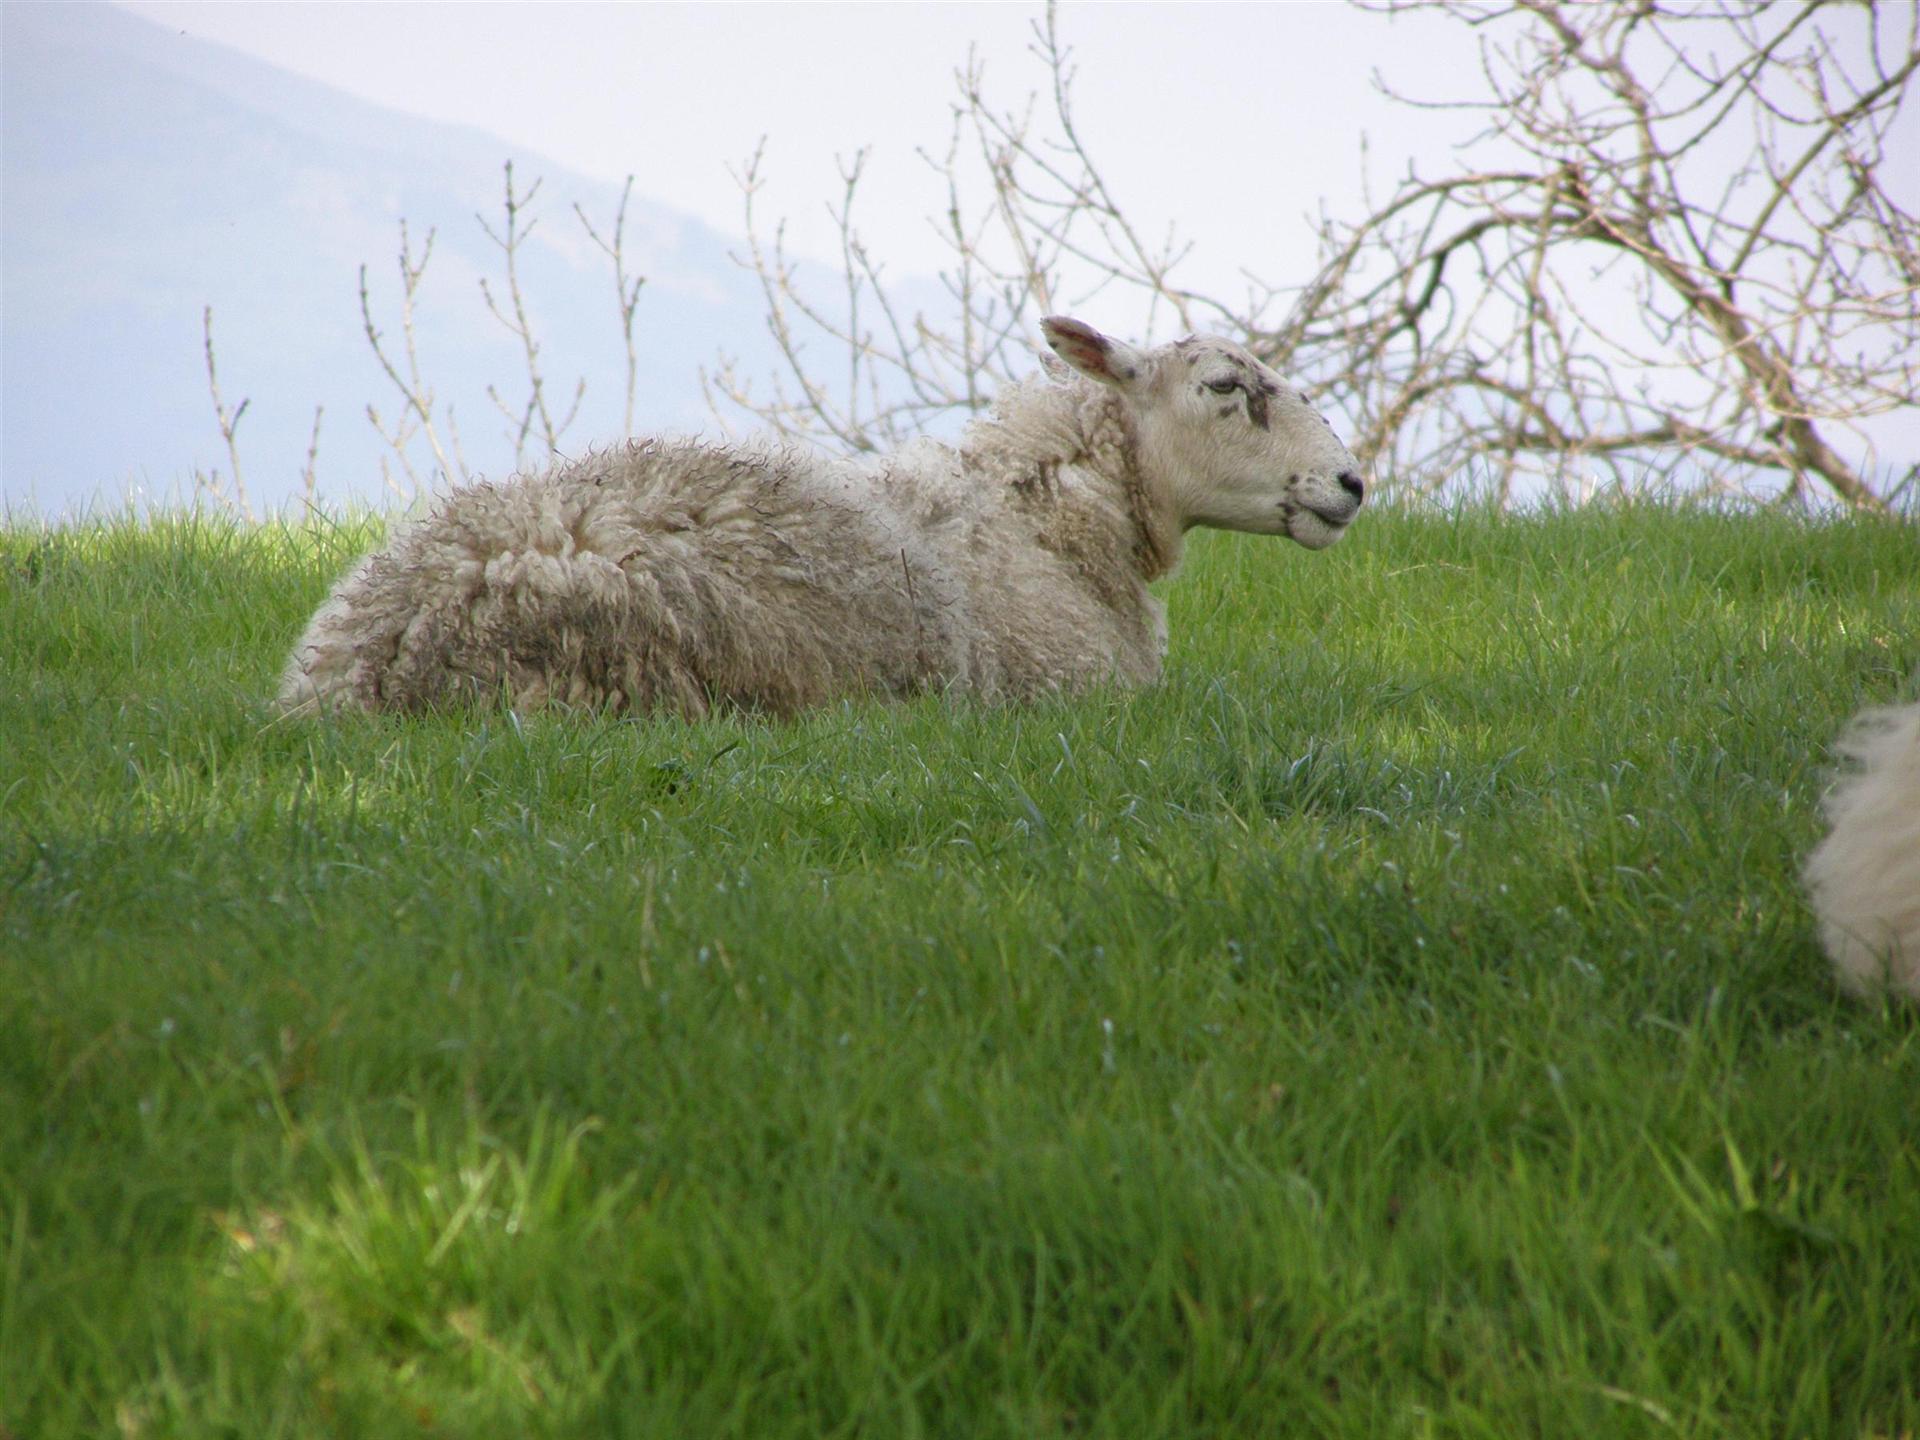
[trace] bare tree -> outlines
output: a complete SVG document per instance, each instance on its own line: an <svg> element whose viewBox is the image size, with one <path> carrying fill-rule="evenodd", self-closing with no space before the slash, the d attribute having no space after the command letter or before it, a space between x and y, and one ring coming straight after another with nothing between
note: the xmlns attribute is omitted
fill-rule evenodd
<svg viewBox="0 0 1920 1440"><path fill-rule="evenodd" d="M418 348L417 317L420 290L432 254L436 231L430 228L416 256L406 219L399 222L400 324L401 349L397 357L374 318L366 266L360 266L359 298L364 332L378 362L401 397L401 411L390 424L370 402L367 417L392 454L406 485L398 483L383 456L382 471L389 490L411 500L430 488L433 476L423 479L412 457L416 438L426 442L436 474L463 482L472 476L461 448L458 426L451 402L437 409L434 389L424 379ZM504 165L503 222L498 229L480 214L474 219L502 254L505 284L504 299L484 276L478 283L487 309L519 342L528 386L525 400L509 405L496 385L487 386L487 395L507 421L517 468L526 466L530 450L542 461L558 452L561 438L577 416L587 383L579 379L568 409L557 416L549 406L538 338L531 321L520 275L521 252L538 223L528 212L543 183L539 177L524 192L516 188L511 160ZM576 204L575 208L590 236L613 261L627 351L628 424L630 429L635 370L633 323L643 279L626 275L624 243L627 191L623 193L611 241L601 238Z"/></svg>
<svg viewBox="0 0 1920 1440"><path fill-rule="evenodd" d="M1595 471L1622 485L1663 478L1744 492L1755 470L1777 472L1794 498L1812 481L1854 507L1884 509L1872 448L1854 422L1920 399L1920 273L1916 221L1888 184L1886 136L1920 61L1914 8L1723 0L1718 3L1584 5L1552 0L1444 6L1480 32L1486 93L1454 104L1487 117L1475 150L1496 163L1432 179L1412 174L1361 223L1323 225L1328 264L1281 325L1255 335L1260 347L1324 378L1359 423L1358 450L1387 457L1401 482L1429 490L1475 459L1487 463L1503 498L1525 474L1560 482ZM1439 8L1436 0L1388 0L1389 12Z"/></svg>
<svg viewBox="0 0 1920 1440"><path fill-rule="evenodd" d="M398 344L375 318L375 301L366 264L359 266L358 296L363 333L375 358L401 400L390 421L375 402L366 404L366 416L388 451L380 459L383 482L390 493L407 502L415 501L440 480L463 482L471 479L452 402L440 403L422 365L418 325L422 287L433 254L437 230L429 228L416 252L406 218L399 220ZM587 383L580 378L566 412L557 415L549 405L540 343L535 333L521 279L522 251L538 223L529 210L543 184L539 177L523 192L516 187L511 160L504 167L503 222L497 227L481 214L474 218L504 259L504 292L482 277L478 284L487 309L518 340L527 383L526 400L510 406L496 385L487 386L487 395L508 421L516 467L557 455L561 439L578 415ZM625 232L634 179L629 175L609 231L602 233L577 202L572 206L588 236L611 263L626 358L625 429L632 432L637 379L636 316L646 277L630 274ZM195 494L249 521L256 519L240 468L236 431L249 408L248 399L229 411L222 397L216 361L211 304L203 312L204 359L214 415L229 457L230 471L195 471ZM317 502L316 465L324 407L316 406L300 480L303 500L310 510ZM417 455L420 442L426 444L426 458Z"/></svg>
<svg viewBox="0 0 1920 1440"><path fill-rule="evenodd" d="M1050 8L1031 48L1047 73L1043 97L1006 111L989 102L977 62L959 73L952 146L928 162L948 180L949 314L898 315L852 219L862 162L842 167L843 295L810 288L754 212L760 157L745 171L750 265L761 282L785 369L764 396L723 364L709 395L783 431L867 449L948 410L976 408L1009 368L1026 368L1022 339L1039 310L1128 294L1156 321L1232 334L1333 402L1382 480L1406 493L1432 493L1465 474L1488 477L1503 500L1529 485L1583 489L1599 481L1752 491L1759 471L1777 475L1790 498L1817 484L1851 506L1878 510L1904 484L1888 480L1859 421L1920 402L1920 229L1888 163L1887 136L1920 61L1915 7L1843 5L1825 0L1691 0L1588 5L1565 0L1382 0L1383 11L1436 10L1481 33L1483 80L1466 96L1391 100L1477 112L1486 122L1460 170L1434 178L1411 172L1359 222L1322 217L1323 269L1306 288L1289 292L1250 275L1241 297L1203 296L1175 278L1186 248L1171 231L1155 242L1107 183L1074 119L1072 60ZM988 200L968 213L981 174Z"/></svg>
<svg viewBox="0 0 1920 1440"><path fill-rule="evenodd" d="M211 304L203 306L203 343L209 390L217 424L229 456L232 489L230 494L218 468L203 472L196 469L193 474L196 497L212 501L215 505L251 523L258 519L249 499L241 470L236 431L251 402L245 397L232 412L226 409L218 379ZM317 456L323 408L316 405L305 461L301 471L303 501L310 510L315 505Z"/></svg>
<svg viewBox="0 0 1920 1440"><path fill-rule="evenodd" d="M781 358L782 371L769 379L770 395L758 396L733 359L723 353L714 371L701 373L708 405L724 417L724 405L744 411L781 433L831 441L851 450L873 451L897 436L902 417L950 403L926 357L917 354L914 341L895 327L893 350L882 349L862 322L861 301L870 294L885 303L881 275L853 226L852 212L865 162L864 150L842 166L843 198L834 214L842 237L844 314L835 316L830 305L804 288L785 248L785 221L778 222L770 239L763 234L758 206L765 138L735 177L743 192L748 255L734 259L754 272L762 289L767 327ZM841 353L846 377L842 388L815 372L808 352L807 331ZM882 398L882 371L901 377L913 393L909 399Z"/></svg>
<svg viewBox="0 0 1920 1440"><path fill-rule="evenodd" d="M1080 137L1072 106L1073 64L1051 5L1029 47L1049 75L1047 108L1033 96L1016 109L997 109L986 93L984 67L973 53L957 74L951 131L944 152L919 152L947 193L944 212L930 219L951 257L938 278L948 301L939 314L905 313L885 282L884 269L859 234L856 213L868 152L840 164L841 194L829 211L841 237L840 283L813 286L786 251L784 221L768 234L758 208L764 144L740 172L748 252L735 258L758 277L781 364L763 393L726 357L705 380L709 402L721 416L736 410L783 434L864 450L891 448L947 413L979 410L1005 381L1031 368L1033 324L1041 314L1082 304L1109 289L1129 290L1144 300L1148 327L1161 312L1190 329L1204 315L1216 330L1244 329L1226 307L1175 285L1171 275L1188 249L1171 230L1156 245L1131 222Z"/></svg>

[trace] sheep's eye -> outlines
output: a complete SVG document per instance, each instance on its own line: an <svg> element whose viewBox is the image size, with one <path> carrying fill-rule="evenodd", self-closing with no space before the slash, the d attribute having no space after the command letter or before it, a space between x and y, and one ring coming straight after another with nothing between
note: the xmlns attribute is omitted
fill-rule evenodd
<svg viewBox="0 0 1920 1440"><path fill-rule="evenodd" d="M1222 395L1232 394L1242 387L1238 379L1226 378L1206 382L1205 388L1214 393Z"/></svg>

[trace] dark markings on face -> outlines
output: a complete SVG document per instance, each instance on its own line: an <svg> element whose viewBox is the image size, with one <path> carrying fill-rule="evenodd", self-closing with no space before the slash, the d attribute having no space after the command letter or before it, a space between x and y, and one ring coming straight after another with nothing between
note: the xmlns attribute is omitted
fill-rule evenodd
<svg viewBox="0 0 1920 1440"><path fill-rule="evenodd" d="M1233 385L1244 395L1248 417L1255 426L1264 431L1271 428L1270 399L1285 393L1279 385L1256 364L1230 351L1221 351L1191 338L1175 342L1174 350L1185 358L1191 369L1211 354L1231 367ZM1215 389L1222 386L1222 380L1208 381L1203 388ZM1237 407L1225 407L1218 412L1223 418L1232 414Z"/></svg>
<svg viewBox="0 0 1920 1440"><path fill-rule="evenodd" d="M1270 428L1269 399L1282 394L1280 387L1257 366L1249 363L1236 355L1228 354L1225 358L1232 364L1246 399L1249 418L1256 427L1264 431Z"/></svg>

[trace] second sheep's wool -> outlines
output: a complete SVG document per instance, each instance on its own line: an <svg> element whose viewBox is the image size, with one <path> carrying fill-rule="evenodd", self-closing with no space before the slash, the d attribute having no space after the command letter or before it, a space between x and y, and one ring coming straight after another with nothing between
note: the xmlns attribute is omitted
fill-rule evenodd
<svg viewBox="0 0 1920 1440"><path fill-rule="evenodd" d="M1809 857L1806 871L1823 942L1843 987L1860 996L1873 997L1886 992L1920 1002L1920 703L1868 711L1854 722L1838 748L1855 765L1843 773L1825 805L1832 830Z"/></svg>

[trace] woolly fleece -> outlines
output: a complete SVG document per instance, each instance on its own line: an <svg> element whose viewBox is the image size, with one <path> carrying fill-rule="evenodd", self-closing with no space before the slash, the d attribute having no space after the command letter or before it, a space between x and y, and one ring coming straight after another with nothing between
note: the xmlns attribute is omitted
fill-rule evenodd
<svg viewBox="0 0 1920 1440"><path fill-rule="evenodd" d="M1841 779L1825 802L1832 830L1809 857L1805 871L1825 946L1844 988L1867 997L1886 989L1920 1001L1920 704L1868 712L1855 721L1838 748L1859 767Z"/></svg>
<svg viewBox="0 0 1920 1440"><path fill-rule="evenodd" d="M643 439L528 478L463 487L354 568L315 615L284 671L277 704L292 715L339 707L415 711L464 700L501 698L517 710L546 703L702 717L718 704L784 716L843 696L961 689L991 700L1021 700L1110 681L1141 686L1157 679L1166 642L1163 609L1146 585L1176 565L1187 523L1224 523L1290 534L1313 549L1333 542L1361 503L1354 461L1308 404L1238 347L1206 339L1139 353L1069 320L1048 320L1048 337L1082 374L1015 385L951 447L924 440L877 460L831 460L786 447ZM1181 495L1217 489L1209 465L1251 494L1250 472L1263 487L1254 523L1184 514ZM1264 405L1252 419L1255 385L1293 404L1271 428ZM1223 402L1217 373L1244 378L1248 410Z"/></svg>

